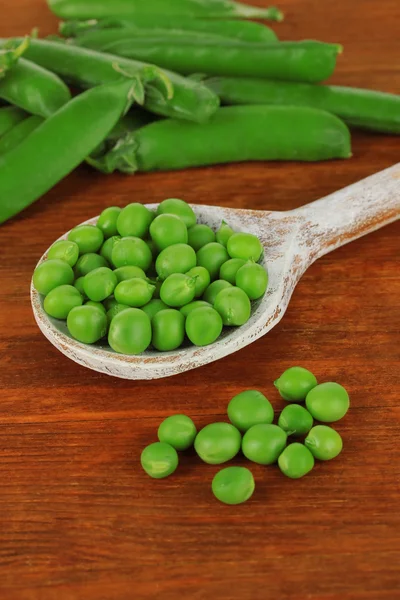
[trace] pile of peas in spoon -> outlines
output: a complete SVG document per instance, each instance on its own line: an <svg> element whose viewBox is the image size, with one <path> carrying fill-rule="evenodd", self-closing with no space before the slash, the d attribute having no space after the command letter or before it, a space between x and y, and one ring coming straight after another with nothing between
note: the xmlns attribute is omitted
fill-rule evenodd
<svg viewBox="0 0 400 600"><path fill-rule="evenodd" d="M230 423L218 422L207 425L198 432L191 418L185 415L173 415L163 421L158 430L158 441L146 447L141 454L141 465L149 476L160 479L171 475L178 467L179 459L177 451L187 450L193 445L198 456L206 463L216 465L230 461L241 451L249 461L262 465L272 465L277 463L282 473L292 479L298 479L309 473L314 467L315 459L326 461L336 458L342 452L343 444L340 433L324 423L332 423L344 417L350 406L349 396L344 387L334 382L318 383L313 373L301 367L293 367L286 370L275 383L281 397L289 403L281 412L277 425L273 424L274 411L270 401L258 390L248 390L240 393L229 401L227 412ZM254 476L248 468L239 466L229 466L217 472L212 482L212 491L216 498L226 504L241 504L251 497L255 489ZM314 425L314 418L324 424ZM305 407L300 404L305 402Z"/></svg>
<svg viewBox="0 0 400 600"><path fill-rule="evenodd" d="M236 327L245 324L251 316L251 303L264 295L268 286L268 272L259 262L262 256L263 248L258 238L252 234L234 231L224 221L215 233L208 225L198 223L194 211L186 202L178 199L167 199L160 203L155 212L139 203L130 204L124 208L110 207L103 211L95 225L81 225L71 230L66 240L57 241L50 249L46 260L37 267L33 275L33 286L44 298L43 308L51 318L66 320L69 334L81 343L94 344L107 336L109 346L116 352L129 355L140 354L150 346L159 351L171 351L181 347L186 337L195 346L205 346L213 343L219 338L224 326Z"/></svg>

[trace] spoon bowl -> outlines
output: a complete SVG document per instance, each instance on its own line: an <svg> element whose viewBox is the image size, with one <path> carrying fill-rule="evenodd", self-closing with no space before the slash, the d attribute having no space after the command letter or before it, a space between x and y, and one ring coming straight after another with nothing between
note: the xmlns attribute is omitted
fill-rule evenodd
<svg viewBox="0 0 400 600"><path fill-rule="evenodd" d="M34 316L39 327L48 340L66 356L85 367L120 378L131 379L154 379L174 375L212 362L239 350L261 337L274 327L283 317L297 283L307 268L319 257L345 244L400 218L400 163L322 199L295 210L284 212L274 212L192 205L199 223L205 223L216 230L224 219L234 230L252 233L259 238L264 248L264 253L261 262L269 272L269 287L264 297L252 305L252 313L248 322L240 328L224 328L223 334L214 344L203 347L189 346L170 352L147 351L137 356L129 356L116 353L106 344L85 345L73 339L69 334L65 322L50 318L44 311L42 298L31 283L31 299ZM85 224L96 224L98 216L85 222ZM47 259L47 250L38 264ZM67 239L68 232L60 238ZM146 205L152 209L156 205Z"/></svg>

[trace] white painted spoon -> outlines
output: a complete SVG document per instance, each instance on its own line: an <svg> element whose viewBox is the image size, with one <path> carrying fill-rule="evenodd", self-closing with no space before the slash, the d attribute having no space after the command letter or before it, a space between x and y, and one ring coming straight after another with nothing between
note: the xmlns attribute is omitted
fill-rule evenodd
<svg viewBox="0 0 400 600"><path fill-rule="evenodd" d="M216 343L205 347L190 346L168 353L148 351L138 356L117 355L106 346L88 346L73 340L68 334L65 323L50 319L43 309L42 299L31 285L31 297L34 316L41 330L51 343L72 360L91 369L125 379L152 379L170 376L204 365L237 351L264 335L280 321L286 310L291 296L297 283L307 268L318 258L339 247L400 218L400 163L392 167L320 200L289 212L273 212L233 209L193 205L199 221L217 229L223 219L229 223L233 229L253 233L259 237L265 249L264 263L268 270L270 278L268 291L263 299L254 304L252 315L247 324L239 328L225 328L223 335ZM86 222L96 224L97 217ZM39 263L46 259L47 252Z"/></svg>

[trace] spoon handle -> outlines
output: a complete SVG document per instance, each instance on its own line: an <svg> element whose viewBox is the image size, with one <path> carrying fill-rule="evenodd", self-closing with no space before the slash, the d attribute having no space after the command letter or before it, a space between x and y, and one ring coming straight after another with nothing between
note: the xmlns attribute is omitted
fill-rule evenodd
<svg viewBox="0 0 400 600"><path fill-rule="evenodd" d="M400 218L400 163L334 193L326 197L295 210L291 213L301 219L301 223L298 241L310 264L323 255L362 236L374 231Z"/></svg>

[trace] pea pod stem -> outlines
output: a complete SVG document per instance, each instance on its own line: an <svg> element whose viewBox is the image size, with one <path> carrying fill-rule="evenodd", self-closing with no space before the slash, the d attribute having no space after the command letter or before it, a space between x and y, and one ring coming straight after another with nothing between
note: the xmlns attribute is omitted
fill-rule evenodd
<svg viewBox="0 0 400 600"><path fill-rule="evenodd" d="M16 47L12 40L10 40L10 46L5 45L4 47L0 49L0 79L2 79L10 68L12 68L18 60L23 54L27 48L29 44L29 38L24 38Z"/></svg>

